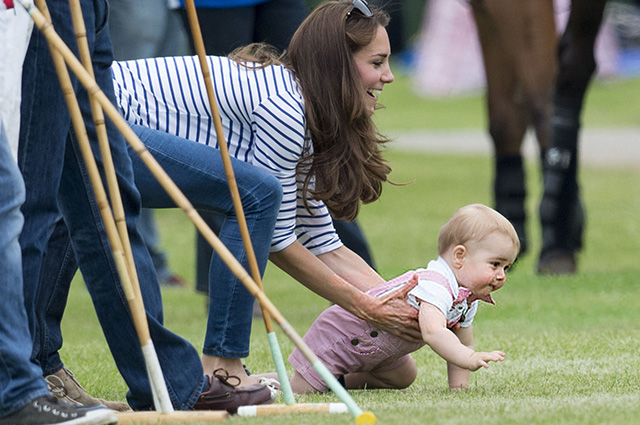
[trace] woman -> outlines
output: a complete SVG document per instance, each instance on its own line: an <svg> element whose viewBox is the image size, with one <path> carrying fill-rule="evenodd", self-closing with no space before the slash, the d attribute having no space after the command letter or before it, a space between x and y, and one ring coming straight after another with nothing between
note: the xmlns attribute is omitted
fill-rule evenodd
<svg viewBox="0 0 640 425"><path fill-rule="evenodd" d="M271 246L271 261L314 292L384 330L413 341L420 339L415 311L406 308L404 298L411 285L401 292L382 298L374 298L363 292L385 281L360 258L342 245L333 228L331 217L354 219L361 204L377 200L390 169L380 154L380 146L388 140L378 133L371 119L377 104L376 96L393 78L389 65L388 15L379 9L371 10L363 0L324 3L311 13L295 34L290 44L287 64L263 45L253 45L237 52L230 58L208 57L222 123L231 155L269 172L280 180L284 194ZM216 145L211 116L196 57L182 57L115 63L113 69L116 94L122 112L145 141L143 126L161 129L168 133L166 142L159 146L153 140L147 148L163 154L174 146L191 166L205 160L202 155L190 154L191 146ZM221 367L240 378L243 386L255 382L242 368L241 358L248 356L252 297L215 254L211 263L210 309L202 360L205 372ZM141 188L144 203L148 172L138 159L133 158L136 180L144 181ZM182 143L173 134L199 143Z"/></svg>

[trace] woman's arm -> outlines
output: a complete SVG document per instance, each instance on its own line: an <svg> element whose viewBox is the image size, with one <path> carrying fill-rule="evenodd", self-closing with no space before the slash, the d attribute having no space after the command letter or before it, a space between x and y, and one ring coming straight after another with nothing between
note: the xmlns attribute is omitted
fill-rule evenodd
<svg viewBox="0 0 640 425"><path fill-rule="evenodd" d="M357 254L345 246L317 256L323 263L339 276L360 290L365 292L385 283L385 280L374 270Z"/></svg>
<svg viewBox="0 0 640 425"><path fill-rule="evenodd" d="M272 262L306 287L327 300L339 305L358 317L386 331L410 341L421 341L417 320L417 311L406 302L406 295L415 285L417 281L383 297L376 298L362 291L384 282L382 278L354 253L344 247L320 256L322 261L296 241L283 250L271 253L270 258Z"/></svg>

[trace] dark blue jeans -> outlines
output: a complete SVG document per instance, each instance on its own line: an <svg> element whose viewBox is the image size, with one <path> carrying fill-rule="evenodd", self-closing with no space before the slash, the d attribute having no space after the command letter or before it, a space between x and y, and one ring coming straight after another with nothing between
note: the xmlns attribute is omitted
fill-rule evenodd
<svg viewBox="0 0 640 425"><path fill-rule="evenodd" d="M306 0L269 0L250 6L215 8L198 7L197 11L205 47L208 55L227 55L236 48L255 42L266 42L281 51L286 49L294 33L309 13ZM193 42L186 11L182 9L182 16L192 47Z"/></svg>
<svg viewBox="0 0 640 425"><path fill-rule="evenodd" d="M135 125L131 126L154 157L197 209L219 213L224 219L219 237L232 254L248 270L248 263L223 168L220 152L209 147L158 131ZM244 357L248 356L252 317L253 297L217 255L211 257L212 276L210 287L211 300L203 353L228 357ZM75 259L64 222L60 220L50 238L45 259L49 273L42 276L43 287L38 297L39 314L38 333L34 354L44 369L50 373L60 369L62 365L58 352L62 344L60 323L66 302L70 282L76 270ZM249 164L232 158L234 173L252 243L261 273L265 269L274 228L282 197L281 185L275 177ZM150 208L175 208L174 203L134 151L129 149L135 176L135 182L141 193L143 206Z"/></svg>
<svg viewBox="0 0 640 425"><path fill-rule="evenodd" d="M45 247L61 212L68 227L76 257L94 304L98 318L116 364L129 388L128 400L133 409L150 409L153 403L143 358L124 292L117 274L110 247L75 135L70 126L70 119L46 41L40 32L34 30L24 64L23 75L19 161L26 188L26 199L22 209L26 221L19 241L22 249L25 298L31 329L35 333L36 323L35 304L42 276L47 276L50 271L42 267ZM127 224L151 334L173 404L178 409L192 408L205 382L198 352L189 342L167 330L163 325L163 315L160 291L150 257L136 227L140 206L140 196L134 184L133 171L124 139L108 120L107 126L119 187L122 194ZM107 28L108 4L105 0L82 0L82 7L96 80L108 97L114 99L110 67L112 60L111 42ZM72 50L77 50L67 0L48 0L48 6L56 31ZM100 170L102 165L86 92L80 86L76 79L72 77L75 91L86 123L88 135Z"/></svg>
<svg viewBox="0 0 640 425"><path fill-rule="evenodd" d="M151 153L198 210L215 212L224 217L218 236L235 258L248 270L248 262L241 237L219 150L165 133L132 124L134 130ZM211 260L211 277L209 283L209 312L203 354L239 358L248 356L254 298L239 280L235 277L217 254L213 253ZM248 163L231 158L235 176L249 233L260 271L262 275L267 263L273 233L282 198L282 188L280 182L270 174ZM136 184L141 193L143 206L149 208L166 208L176 206L135 153L131 151Z"/></svg>

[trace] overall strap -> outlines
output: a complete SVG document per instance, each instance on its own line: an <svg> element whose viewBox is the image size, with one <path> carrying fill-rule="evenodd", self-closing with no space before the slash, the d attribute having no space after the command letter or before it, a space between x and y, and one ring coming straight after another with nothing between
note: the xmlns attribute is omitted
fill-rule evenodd
<svg viewBox="0 0 640 425"><path fill-rule="evenodd" d="M419 278L428 280L436 283L444 287L448 291L452 298L453 301L456 297L452 290L448 280L447 280L445 276L438 272L431 270L422 270L415 272Z"/></svg>

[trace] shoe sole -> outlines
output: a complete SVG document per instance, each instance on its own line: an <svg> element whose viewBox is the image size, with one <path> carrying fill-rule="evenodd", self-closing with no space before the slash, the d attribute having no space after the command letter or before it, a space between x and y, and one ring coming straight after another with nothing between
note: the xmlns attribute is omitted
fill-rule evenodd
<svg viewBox="0 0 640 425"><path fill-rule="evenodd" d="M269 399L261 403L253 405L256 406L265 405L273 403L275 401L275 397L273 396L272 395ZM234 408L226 409L225 409L228 413L232 414L236 414L238 409L241 407L245 407L247 405L242 405L244 406L238 406Z"/></svg>
<svg viewBox="0 0 640 425"><path fill-rule="evenodd" d="M101 410L89 411L83 416L75 419L52 425L106 425L115 424L118 422L117 415L113 411L106 409L99 409Z"/></svg>

